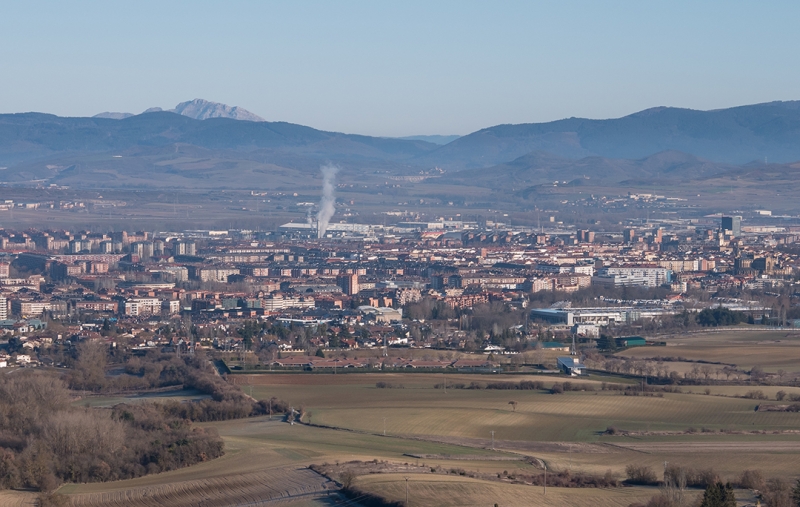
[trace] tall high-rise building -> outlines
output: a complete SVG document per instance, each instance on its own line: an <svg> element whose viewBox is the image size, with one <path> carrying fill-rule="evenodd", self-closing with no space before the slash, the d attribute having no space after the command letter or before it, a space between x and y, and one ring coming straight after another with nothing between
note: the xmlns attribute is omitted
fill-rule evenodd
<svg viewBox="0 0 800 507"><path fill-rule="evenodd" d="M342 288L343 292L348 295L357 295L360 289L358 281L358 274L342 274L337 276L337 285Z"/></svg>
<svg viewBox="0 0 800 507"><path fill-rule="evenodd" d="M131 243L130 248L132 254L138 255L140 259L147 259L153 256L153 243L146 241L137 242Z"/></svg>
<svg viewBox="0 0 800 507"><path fill-rule="evenodd" d="M192 256L196 255L196 249L194 241L178 241L175 243L174 254L177 255L183 255Z"/></svg>
<svg viewBox="0 0 800 507"><path fill-rule="evenodd" d="M663 230L662 228L658 228L653 231L653 242L659 244L663 242Z"/></svg>
<svg viewBox="0 0 800 507"><path fill-rule="evenodd" d="M595 233L593 231L585 230L579 230L578 233L578 241L581 242L586 242L590 243L594 242Z"/></svg>
<svg viewBox="0 0 800 507"><path fill-rule="evenodd" d="M633 243L635 239L636 235L636 233L635 229L625 229L623 232L623 237L625 242L628 243Z"/></svg>
<svg viewBox="0 0 800 507"><path fill-rule="evenodd" d="M735 237L741 236L741 224L742 216L723 216L721 219L721 229L725 232ZM729 233L726 231L730 231Z"/></svg>

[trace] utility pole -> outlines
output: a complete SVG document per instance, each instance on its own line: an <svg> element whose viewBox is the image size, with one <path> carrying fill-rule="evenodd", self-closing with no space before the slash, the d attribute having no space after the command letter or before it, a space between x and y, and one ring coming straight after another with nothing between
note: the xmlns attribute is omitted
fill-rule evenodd
<svg viewBox="0 0 800 507"><path fill-rule="evenodd" d="M446 374L444 374L444 393L446 394L447 383L446 378Z"/></svg>
<svg viewBox="0 0 800 507"><path fill-rule="evenodd" d="M383 436L386 436L386 417L384 417L383 420Z"/></svg>
<svg viewBox="0 0 800 507"><path fill-rule="evenodd" d="M494 442L494 437L495 431L493 430L491 431L490 431L492 439L491 440L491 447L493 451L495 449Z"/></svg>
<svg viewBox="0 0 800 507"><path fill-rule="evenodd" d="M547 467L545 462L544 465L544 496L546 496L546 489L547 471Z"/></svg>

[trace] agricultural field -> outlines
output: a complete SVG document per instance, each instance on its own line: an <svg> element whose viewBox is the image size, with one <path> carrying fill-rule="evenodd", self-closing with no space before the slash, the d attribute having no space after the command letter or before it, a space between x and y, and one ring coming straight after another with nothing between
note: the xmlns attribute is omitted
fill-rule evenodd
<svg viewBox="0 0 800 507"><path fill-rule="evenodd" d="M768 331L746 330L744 331L727 331L679 335L663 339L668 344L664 347L637 347L618 353L619 357L641 358L664 357L679 357L691 360L701 360L735 365L739 368L749 369L757 365L772 374L784 369L791 376L800 375L800 333L792 331Z"/></svg>
<svg viewBox="0 0 800 507"><path fill-rule="evenodd" d="M217 429L226 443L226 455L185 469L115 483L66 485L59 490L75 505L152 505L154 500L169 505L282 505L315 507L335 504L341 497L329 493L333 483L305 467L316 464L378 461L406 467L406 473L360 474L353 483L359 488L396 500L404 500L406 476L413 482L413 505L517 505L624 506L649 499L657 490L651 487L599 488L548 488L546 499L541 488L469 477L470 473L489 475L508 473L539 474L544 463L551 472L565 471L624 478L627 464L650 466L659 476L665 462L698 469L713 468L724 479L734 480L745 469L760 469L766 477L778 476L793 480L800 467L800 413L754 411L758 401L733 397L731 392L664 393L660 396L622 396L619 391L601 390L602 382L613 381L613 377L578 379L544 375L446 374L447 390L442 389L445 374L375 373L318 374L276 373L230 376L257 399L278 397L304 413L303 422L292 425L270 416L202 424ZM546 390L457 389L458 383L517 382L523 380L542 381L546 389L556 382L571 381L576 390L552 395ZM630 436L605 433L611 426L633 432ZM452 469L467 470L467 476L448 474ZM393 388L377 388L378 381L391 384ZM14 497L13 504L26 505ZM772 386L763 391L772 396Z"/></svg>
<svg viewBox="0 0 800 507"><path fill-rule="evenodd" d="M409 505L452 507L484 506L498 504L502 506L555 506L572 507L578 505L590 505L594 507L624 507L637 502L646 503L649 498L657 493L657 488L616 488L608 489L586 488L547 488L546 496L541 487L497 483L460 477L418 476L404 476L389 474L362 476L356 481L356 485L362 489L385 497L391 500L404 502L406 491L405 477L409 477Z"/></svg>
<svg viewBox="0 0 800 507"><path fill-rule="evenodd" d="M583 380L574 382L599 390L576 391L555 395L544 391L435 389L433 384L442 383L442 375L377 375L373 374L323 375L276 375L251 376L254 396L277 396L303 407L311 424L341 428L381 436L385 425L387 436L420 439L490 449L493 430L496 449L541 458L557 468L569 468L601 474L609 470L622 476L626 465L633 462L661 469L665 460L699 468L712 467L733 479L742 469L743 459L751 467L787 477L791 470L800 469L800 432L800 415L795 413L754 411L758 401L703 393L666 393L661 397L622 396L617 391L600 391L600 382ZM532 378L545 381L546 386L565 379L533 376L502 376L448 375L448 384L482 381L516 381ZM633 437L605 435L610 426L643 433ZM374 387L377 380L401 384L404 388L382 389ZM666 442L674 446L634 447L629 445ZM696 432L683 434L692 427ZM515 409L508 401L517 401Z"/></svg>
<svg viewBox="0 0 800 507"><path fill-rule="evenodd" d="M691 426L734 429L785 430L795 429L800 418L797 414L772 412L754 412L758 401L700 394L681 394L667 393L660 397L622 396L618 391L601 391L599 382L577 381L555 377L448 375L448 384L495 381L543 380L546 387L565 380L594 390L567 392L558 396L542 390L448 389L435 389L434 385L443 383L443 375L375 374L350 374L346 375L271 375L253 376L252 381L254 397L277 396L305 409L312 423L380 434L385 426L388 435L427 436L485 439L495 430L495 439L542 442L554 441L595 442L603 440L602 433L610 426L642 431L681 431ZM378 380L402 386L402 388L380 389L375 385ZM517 401L516 409L510 402Z"/></svg>
<svg viewBox="0 0 800 507"><path fill-rule="evenodd" d="M333 485L326 478L307 469L307 465L331 461L384 459L411 461L407 454L438 455L451 457L466 456L480 464L483 458L489 460L500 453L487 450L423 441L411 441L311 427L299 424L291 425L276 419L258 418L205 424L217 428L226 443L226 456L184 469L119 482L65 485L58 492L68 497L72 505L90 506L121 505L199 505L214 506L273 504L299 506L328 505L332 499L328 494ZM443 464L448 460L434 460L430 464Z"/></svg>

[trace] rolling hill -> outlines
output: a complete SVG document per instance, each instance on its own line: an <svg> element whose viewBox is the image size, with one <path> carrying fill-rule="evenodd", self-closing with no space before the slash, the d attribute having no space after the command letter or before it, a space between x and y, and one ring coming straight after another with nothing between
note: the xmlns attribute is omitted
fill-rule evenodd
<svg viewBox="0 0 800 507"><path fill-rule="evenodd" d="M785 162L800 160L800 101L758 104L711 111L702 111L665 107L654 108L616 119L598 120L571 118L547 123L500 125L484 129L460 138L428 154L421 156L420 160L452 170L494 166L518 158L535 151L545 151L564 158L578 159L594 155L608 158L627 159L640 159L662 151L673 150L684 152L712 161L733 164L743 164L767 157L770 161Z"/></svg>
<svg viewBox="0 0 800 507"><path fill-rule="evenodd" d="M765 156L788 177L796 170L789 164L800 159L800 102L775 102L711 111L700 111L664 107L650 109L621 118L604 120L572 118L548 123L494 126L453 140L445 136L398 139L328 132L292 123L263 121L244 110L198 99L178 105L181 111L157 111L131 116L121 113L105 113L92 118L68 118L39 113L0 114L0 181L10 184L54 183L75 186L131 187L168 186L194 188L258 188L283 180L300 185L324 163L337 163L356 179L367 175L402 176L430 175L435 166L438 181L460 185L475 185L497 189L517 189L556 181L574 184L694 180L737 171L740 178L759 180Z"/></svg>
<svg viewBox="0 0 800 507"><path fill-rule="evenodd" d="M0 115L0 165L11 167L21 164L30 164L36 161L80 154L116 153L136 148L169 146L177 144L187 144L206 149L245 153L261 150L268 150L313 160L315 165L330 160L354 164L372 162L379 166L404 162L435 149L436 145L422 141L410 141L326 132L299 125L282 122L240 121L222 118L198 120L169 112L152 112L121 119L97 118L66 118L38 113ZM48 164L59 164L51 159Z"/></svg>

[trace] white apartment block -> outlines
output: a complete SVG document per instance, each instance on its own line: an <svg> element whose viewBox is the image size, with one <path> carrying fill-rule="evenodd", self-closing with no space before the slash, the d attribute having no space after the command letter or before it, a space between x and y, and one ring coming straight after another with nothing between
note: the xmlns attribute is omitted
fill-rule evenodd
<svg viewBox="0 0 800 507"><path fill-rule="evenodd" d="M126 301L124 307L125 315L138 316L160 314L162 306L160 300L156 298L133 298Z"/></svg>

